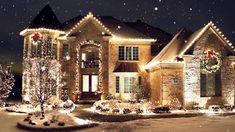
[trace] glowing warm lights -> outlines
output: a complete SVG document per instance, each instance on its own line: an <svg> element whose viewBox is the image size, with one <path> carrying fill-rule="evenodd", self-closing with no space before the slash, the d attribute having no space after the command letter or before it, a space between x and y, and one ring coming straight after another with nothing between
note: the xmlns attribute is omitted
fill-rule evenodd
<svg viewBox="0 0 235 132"><path fill-rule="evenodd" d="M219 30L220 29L216 27L212 21L210 21L198 34L188 45L179 55L179 57L183 58L182 57L189 48L203 35L208 28L210 28L210 27L220 35L224 42L226 42L229 47L233 49L233 51L235 51L234 48L230 42L225 36L224 38L224 34L221 34L223 33Z"/></svg>
<svg viewBox="0 0 235 132"><path fill-rule="evenodd" d="M26 29L20 32L20 35L23 36L28 32L55 32L60 34L64 34L66 32L59 30L44 28L37 28L35 29Z"/></svg>
<svg viewBox="0 0 235 132"><path fill-rule="evenodd" d="M102 21L100 21L90 12L86 15L88 16L86 16L82 19L73 27L66 33L66 37L67 36L70 34L79 26L86 20L91 19L95 20L98 24L102 26L105 31L110 34L112 34L110 30L103 24L100 22Z"/></svg>
<svg viewBox="0 0 235 132"><path fill-rule="evenodd" d="M154 61L156 62L152 62L142 67L142 69L146 69L144 70L150 69L155 66L159 64L182 64L185 62L173 61Z"/></svg>
<svg viewBox="0 0 235 132"><path fill-rule="evenodd" d="M128 41L141 42L155 42L158 40L154 39L148 39L134 38L125 38L114 36L113 36L110 41L112 42L113 41Z"/></svg>

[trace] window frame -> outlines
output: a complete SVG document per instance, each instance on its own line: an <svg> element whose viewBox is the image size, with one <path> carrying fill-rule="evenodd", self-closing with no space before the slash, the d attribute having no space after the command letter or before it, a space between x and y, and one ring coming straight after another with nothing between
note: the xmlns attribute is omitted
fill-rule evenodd
<svg viewBox="0 0 235 132"><path fill-rule="evenodd" d="M132 90L134 85L134 80L135 80L135 77L124 77L124 94L129 94L132 93ZM126 82L126 81L128 81ZM127 82L128 82L128 83Z"/></svg>
<svg viewBox="0 0 235 132"><path fill-rule="evenodd" d="M120 76L116 76L116 82L115 80L116 84L116 93L120 93Z"/></svg>
<svg viewBox="0 0 235 132"><path fill-rule="evenodd" d="M139 61L139 47L137 46L118 46L118 60L121 61Z"/></svg>

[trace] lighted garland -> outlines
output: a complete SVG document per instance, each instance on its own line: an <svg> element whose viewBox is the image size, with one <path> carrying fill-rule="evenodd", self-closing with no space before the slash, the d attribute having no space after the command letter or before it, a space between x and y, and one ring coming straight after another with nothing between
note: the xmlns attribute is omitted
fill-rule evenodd
<svg viewBox="0 0 235 132"><path fill-rule="evenodd" d="M222 64L221 55L217 52L216 52L213 50L207 50L209 51L204 51L201 57L201 69L205 72L210 73L214 73L219 70Z"/></svg>

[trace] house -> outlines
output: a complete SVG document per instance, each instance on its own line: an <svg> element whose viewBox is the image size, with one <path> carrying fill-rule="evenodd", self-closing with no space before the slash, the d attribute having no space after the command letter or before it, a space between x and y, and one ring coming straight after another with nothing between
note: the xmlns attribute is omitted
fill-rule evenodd
<svg viewBox="0 0 235 132"><path fill-rule="evenodd" d="M91 12L85 16L78 16L61 24L48 4L34 19L29 26L20 33L24 38L23 79L23 84L22 97L30 98L29 90L35 89L33 82L36 78L33 74L33 66L35 62L35 58L41 58L45 54L49 56L50 60L60 64L60 70L64 73L61 80L67 84L63 87L58 85L50 86L52 93L60 98L66 93L72 100L76 101L79 96L79 100L98 100L101 94L101 99L105 99L110 94L121 100L126 101L137 96L137 93L154 103L158 104L169 105L178 104L188 106L196 104L204 106L212 104L234 104L234 55L235 51L233 46L211 21L205 26L195 32L185 29L183 29L173 37L171 34L140 21L132 22L123 22L110 16L94 16ZM38 41L39 38L44 38L49 36L51 41L47 41L46 45L40 45L43 40ZM59 80L52 80L47 83L59 83Z"/></svg>

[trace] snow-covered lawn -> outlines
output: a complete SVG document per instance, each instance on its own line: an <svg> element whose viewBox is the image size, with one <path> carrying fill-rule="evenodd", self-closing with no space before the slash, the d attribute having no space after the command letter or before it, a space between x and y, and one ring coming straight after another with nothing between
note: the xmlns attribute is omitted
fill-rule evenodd
<svg viewBox="0 0 235 132"><path fill-rule="evenodd" d="M82 130L78 130L77 132L103 132L101 131L108 132L131 132L129 131L136 132L149 132L153 131L160 132L234 132L235 128L235 116L217 116L212 115L208 116L203 116L187 118L175 118L153 119L144 119L125 122L121 122L109 123L108 122L102 123L100 125L93 128L90 128ZM3 110L0 110L0 130L4 130L4 132L27 132L29 131L18 129L16 126L17 121L22 120L26 117L26 114L12 113L7 112Z"/></svg>
<svg viewBox="0 0 235 132"><path fill-rule="evenodd" d="M235 120L235 116L229 116L225 117L217 116L199 116L201 117L183 118L173 118L155 119L151 119L137 120L126 122L105 123L104 123L96 127L87 129L79 132L103 132L101 131L108 132L234 132L235 130L235 124L234 126Z"/></svg>

